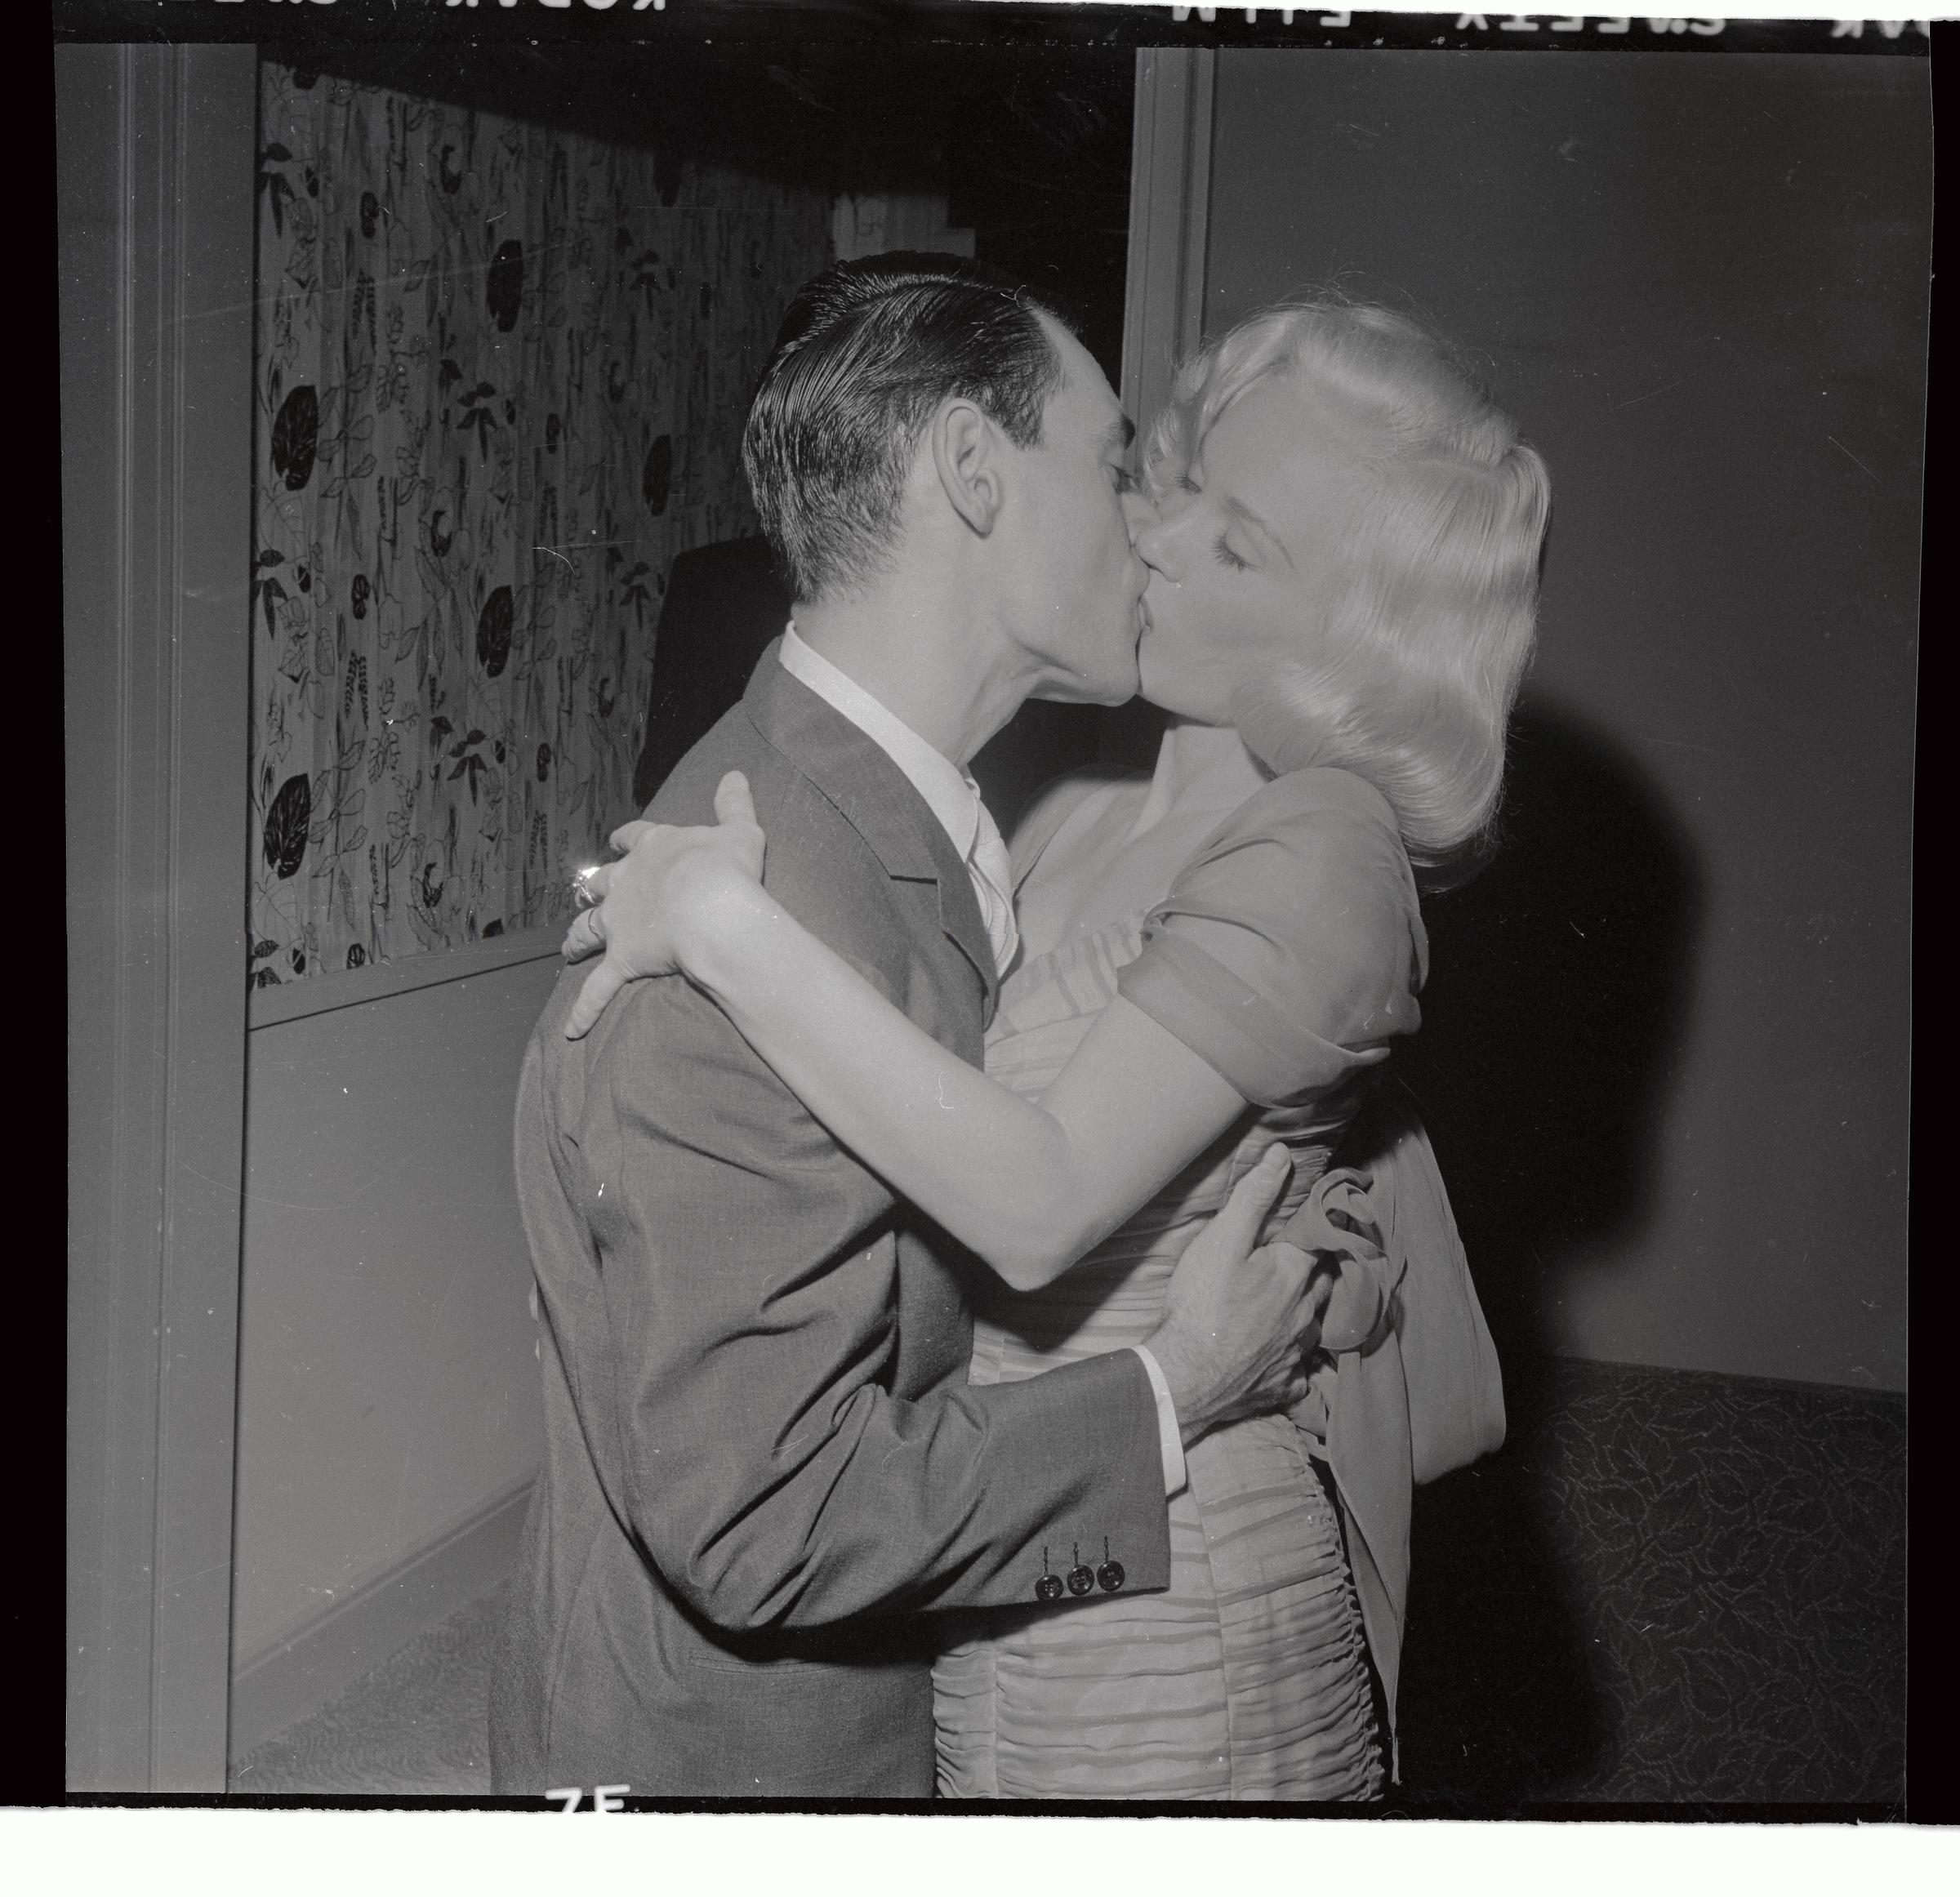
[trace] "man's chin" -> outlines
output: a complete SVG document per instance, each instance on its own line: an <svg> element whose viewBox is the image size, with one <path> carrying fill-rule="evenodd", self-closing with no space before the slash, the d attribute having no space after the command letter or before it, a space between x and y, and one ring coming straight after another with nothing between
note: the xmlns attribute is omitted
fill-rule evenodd
<svg viewBox="0 0 1960 1897"><path fill-rule="evenodd" d="M1120 681L1111 681L1106 691L1091 701L1105 707L1114 708L1132 702L1139 696L1142 688L1140 674L1133 668Z"/></svg>
<svg viewBox="0 0 1960 1897"><path fill-rule="evenodd" d="M1070 681L1035 690L1028 696L1034 701L1114 709L1133 701L1138 697L1141 686L1134 679L1126 686L1093 684L1086 681Z"/></svg>

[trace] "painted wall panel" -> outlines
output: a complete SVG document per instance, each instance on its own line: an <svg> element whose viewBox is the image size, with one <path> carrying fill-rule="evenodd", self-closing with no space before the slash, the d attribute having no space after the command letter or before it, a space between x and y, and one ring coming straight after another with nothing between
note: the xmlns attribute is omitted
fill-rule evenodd
<svg viewBox="0 0 1960 1897"><path fill-rule="evenodd" d="M249 1040L234 1660L242 1663L326 1609L353 1587L395 1565L533 1469L542 1443L528 1259L512 1180L512 1115L523 1050L559 967L552 959L256 1029Z"/></svg>
<svg viewBox="0 0 1960 1897"><path fill-rule="evenodd" d="M1539 660L1518 730L1507 855L1478 884L1430 905L1435 963L1413 1075L1423 1091L1500 1340L1628 1361L1902 1389L1906 1379L1905 1175L1912 795L1931 193L1931 109L1920 61L1245 51L1219 56L1205 318L1212 332L1265 301L1328 281L1415 309L1468 348L1551 463L1556 496Z"/></svg>

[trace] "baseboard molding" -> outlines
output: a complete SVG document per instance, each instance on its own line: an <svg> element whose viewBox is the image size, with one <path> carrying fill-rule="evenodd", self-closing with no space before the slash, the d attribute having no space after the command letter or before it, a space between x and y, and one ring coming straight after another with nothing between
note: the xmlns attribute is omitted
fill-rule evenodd
<svg viewBox="0 0 1960 1897"><path fill-rule="evenodd" d="M1884 1403L1904 1405L1909 1393L1904 1387L1873 1383L1850 1383L1829 1378L1801 1378L1753 1373L1644 1363L1630 1360L1585 1356L1566 1351L1550 1352L1549 1361L1561 1367L1642 1374L1659 1378L1771 1387L1800 1392L1827 1392L1873 1398Z"/></svg>
<svg viewBox="0 0 1960 1897"><path fill-rule="evenodd" d="M229 1755L234 1761L279 1731L317 1710L416 1636L495 1587L514 1566L532 1482L529 1477L493 1498L474 1513L356 1590L319 1617L238 1663L231 1684Z"/></svg>

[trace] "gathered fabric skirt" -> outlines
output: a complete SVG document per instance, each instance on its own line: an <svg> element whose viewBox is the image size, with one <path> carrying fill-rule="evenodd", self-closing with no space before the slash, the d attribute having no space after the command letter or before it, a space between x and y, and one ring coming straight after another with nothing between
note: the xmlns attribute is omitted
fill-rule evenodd
<svg viewBox="0 0 1960 1897"><path fill-rule="evenodd" d="M1170 1507L1171 1583L1164 1594L1095 1595L1077 1605L992 1615L941 1656L933 1675L940 1797L1181 1800L1352 1800L1379 1797L1383 1775L1362 1625L1334 1502L1291 1423L1272 1418L1223 1432L1195 1445L1187 1458L1192 1482ZM1093 1565L1103 1551L1081 1550Z"/></svg>
<svg viewBox="0 0 1960 1897"><path fill-rule="evenodd" d="M1379 1796L1383 1775L1365 1636L1337 1508L1308 1436L1289 1417L1272 1415L1214 1431L1187 1451L1187 1485L1170 1501L1171 1585L1161 1594L1097 1593L1076 1601L997 1612L952 1623L934 1677L938 1792L946 1797L1195 1800L1352 1800ZM1011 1382L1148 1338L1162 1320L1176 1261L1272 1140L1284 1140L1295 1157L1294 1179L1268 1223L1276 1233L1325 1169L1340 1121L1336 1107L1252 1110L1089 1256L1043 1289L1018 1294L995 1282L977 1289L973 1383ZM987 1046L989 1075L1030 1097L1039 1097L1118 988L1118 972L1141 948L1143 918L1125 919L1025 964L1008 979ZM1054 1549L1057 1565L1100 1565L1105 1549Z"/></svg>

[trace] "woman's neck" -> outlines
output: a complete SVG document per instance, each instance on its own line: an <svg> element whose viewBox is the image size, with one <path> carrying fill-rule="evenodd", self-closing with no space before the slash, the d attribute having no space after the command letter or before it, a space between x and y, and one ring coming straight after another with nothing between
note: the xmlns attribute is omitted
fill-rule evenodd
<svg viewBox="0 0 1960 1897"><path fill-rule="evenodd" d="M1271 779L1271 774L1248 749L1235 728L1196 724L1174 718L1165 729L1148 790L1130 835L1133 841L1173 815L1234 811Z"/></svg>

